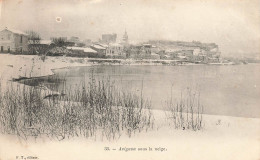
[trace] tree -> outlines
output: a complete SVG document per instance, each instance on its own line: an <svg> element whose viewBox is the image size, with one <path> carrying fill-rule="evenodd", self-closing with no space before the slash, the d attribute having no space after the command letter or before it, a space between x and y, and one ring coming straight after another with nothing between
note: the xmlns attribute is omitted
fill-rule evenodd
<svg viewBox="0 0 260 160"><path fill-rule="evenodd" d="M61 47L66 46L66 41L61 37L57 38L53 38L52 41L54 45L54 46Z"/></svg>
<svg viewBox="0 0 260 160"><path fill-rule="evenodd" d="M48 45L50 44L45 44L41 43L41 39L40 34L32 30L26 32L28 35L28 50L29 54L31 54L41 56L41 58L44 62L46 58L46 56L47 54L52 47L52 46Z"/></svg>
<svg viewBox="0 0 260 160"><path fill-rule="evenodd" d="M26 32L28 35L28 50L29 54L39 54L40 52L40 47L39 49L41 39L40 35L36 32L32 30L30 30Z"/></svg>

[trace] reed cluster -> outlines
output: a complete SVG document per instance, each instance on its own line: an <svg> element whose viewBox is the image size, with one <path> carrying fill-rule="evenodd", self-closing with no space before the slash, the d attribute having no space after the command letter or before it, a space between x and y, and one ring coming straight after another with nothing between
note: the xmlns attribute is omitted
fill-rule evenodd
<svg viewBox="0 0 260 160"><path fill-rule="evenodd" d="M203 106L200 101L200 93L195 91L190 90L192 89L187 89L184 96L181 93L181 97L179 101L173 101L173 100L172 96L169 100L166 101L166 108L167 112L164 113L166 113L166 117L174 127L176 129L182 129L184 130L189 129L194 131L201 130L203 127Z"/></svg>
<svg viewBox="0 0 260 160"><path fill-rule="evenodd" d="M77 89L71 89L63 90L64 94L60 94L44 95L44 88L37 86L10 85L5 91L0 92L0 129L3 134L12 134L17 135L26 139L31 136L36 137L46 136L60 140L67 138L78 136L82 136L87 138L92 137L98 137L105 138L109 140L118 138L125 133L130 136L136 132L140 132L153 127L153 116L150 109L151 107L151 103L143 99L142 95L136 95L118 88L116 84L109 79L103 79L99 80L92 76L88 82L84 82L78 85Z"/></svg>

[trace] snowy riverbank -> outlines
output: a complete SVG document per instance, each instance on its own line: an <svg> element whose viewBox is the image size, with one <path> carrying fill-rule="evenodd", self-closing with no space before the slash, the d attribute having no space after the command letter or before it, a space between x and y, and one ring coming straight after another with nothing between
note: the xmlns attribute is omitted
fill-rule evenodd
<svg viewBox="0 0 260 160"><path fill-rule="evenodd" d="M87 66L91 64L86 61L88 60L83 58L63 57L48 57L43 61L40 56L30 55L16 55L4 54L0 54L0 64L1 68L0 71L1 79L7 80L11 80L13 78L25 77L29 78L34 77L38 77L51 75L53 74L52 69L68 67L77 66Z"/></svg>
<svg viewBox="0 0 260 160"><path fill-rule="evenodd" d="M26 156L24 157L35 156L42 160L77 159L79 160L92 159L147 159L181 159L185 160L196 159L204 160L213 159L219 160L228 159L242 159L240 160L250 159L255 160L260 158L260 119L254 118L248 118L213 115L203 115L204 129L199 131L183 130L177 130L173 128L165 118L165 111L152 110L155 120L155 124L154 129L146 132L137 133L129 139L125 134L118 140L111 142L93 138L89 139L85 139L77 137L69 140L58 141L45 138L32 139L28 141L20 140L15 135L0 135L0 159L16 159L16 156ZM34 77L47 76L53 74L52 69L77 66L87 66L92 64L85 59L81 58L61 57L48 57L44 62L37 56L28 56L0 54L0 63L1 89L14 82L10 82L13 78L28 77ZM152 151L119 151L119 147L134 148L152 148ZM110 147L111 151L104 151L104 147ZM161 146L160 151L154 151ZM21 85L16 83L16 85Z"/></svg>
<svg viewBox="0 0 260 160"><path fill-rule="evenodd" d="M81 160L90 159L94 160L105 159L113 160L130 159L145 160L156 159L169 159L196 160L194 159L207 160L209 159L214 160L232 159L241 160L255 160L259 159L259 152L260 148L259 143L259 137L260 123L259 119L244 118L206 115L204 116L205 126L202 131L176 130L164 123L163 113L160 111L154 111L158 122L155 129L151 131L138 133L130 138L124 135L119 140L111 142L91 139L83 139L78 137L73 139L60 141L47 139L40 139L28 141L19 140L14 136L0 135L0 154L2 159L15 159L15 156L35 156L42 160L55 160L74 159ZM137 151L138 148L147 148L147 151ZM111 151L105 151L103 147L109 147ZM136 148L136 151L125 151L131 148ZM120 147L125 148L126 149L120 152ZM156 151L155 148L160 148L160 151ZM149 151L149 147L154 150Z"/></svg>

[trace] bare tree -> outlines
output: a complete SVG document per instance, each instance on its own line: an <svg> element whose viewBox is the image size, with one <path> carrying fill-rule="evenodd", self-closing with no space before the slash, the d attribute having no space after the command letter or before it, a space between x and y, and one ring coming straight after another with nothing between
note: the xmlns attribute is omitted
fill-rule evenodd
<svg viewBox="0 0 260 160"><path fill-rule="evenodd" d="M55 46L60 47L66 46L66 41L61 37L57 37L59 38L54 38L53 37L52 42Z"/></svg>
<svg viewBox="0 0 260 160"><path fill-rule="evenodd" d="M46 58L46 56L48 52L52 47L51 45L47 44L45 44L41 43L41 39L40 34L32 30L26 32L28 35L28 50L29 54L37 55L41 56L41 58L44 62Z"/></svg>
<svg viewBox="0 0 260 160"><path fill-rule="evenodd" d="M28 35L28 52L31 54L39 54L40 52L40 47L39 49L41 39L40 35L36 32L32 30L30 30L26 32Z"/></svg>

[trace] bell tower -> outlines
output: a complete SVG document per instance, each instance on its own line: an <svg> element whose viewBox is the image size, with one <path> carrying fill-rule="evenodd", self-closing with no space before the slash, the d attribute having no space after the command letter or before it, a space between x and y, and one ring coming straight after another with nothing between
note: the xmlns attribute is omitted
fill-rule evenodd
<svg viewBox="0 0 260 160"><path fill-rule="evenodd" d="M126 29L125 32L123 36L123 40L122 38L123 42L123 43L128 44L128 35Z"/></svg>

